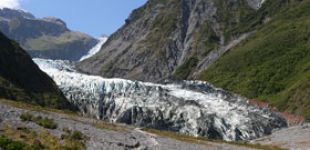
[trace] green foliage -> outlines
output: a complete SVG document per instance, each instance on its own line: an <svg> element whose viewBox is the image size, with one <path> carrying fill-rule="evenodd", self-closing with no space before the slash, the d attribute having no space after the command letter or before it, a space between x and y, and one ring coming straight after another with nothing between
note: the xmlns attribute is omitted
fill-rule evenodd
<svg viewBox="0 0 310 150"><path fill-rule="evenodd" d="M168 40L169 34L176 29L177 24L179 20L180 5L179 1L175 0L169 0L171 1L165 0L161 0L160 2L165 4L163 8L161 8L158 14L152 23L151 30L145 39L147 40L145 42L144 40L142 45L146 46L149 50L155 51L155 55L158 57L163 55L165 51L164 47L166 46ZM151 6L152 1L150 1L148 6L151 7L150 4Z"/></svg>
<svg viewBox="0 0 310 150"><path fill-rule="evenodd" d="M65 130L64 128L64 132L66 132L66 134L64 134L60 137L65 141L64 149L67 150L84 150L86 147L84 141L88 138L81 132L76 130L72 131L66 128Z"/></svg>
<svg viewBox="0 0 310 150"><path fill-rule="evenodd" d="M238 34L250 31L250 28L254 22L255 25L257 22L251 20L259 18L256 13L256 11L251 8L248 4L246 0L231 1L219 0L213 0L214 4L218 7L216 14L217 19L220 24L220 27L223 32L225 36L225 40L228 41L232 38L232 36L238 35Z"/></svg>
<svg viewBox="0 0 310 150"><path fill-rule="evenodd" d="M50 129L55 129L57 128L57 124L55 123L53 119L50 119L46 117L38 116L33 116L32 114L28 113L23 113L20 117L21 120L24 121L30 121L34 122L39 125L45 128Z"/></svg>
<svg viewBox="0 0 310 150"><path fill-rule="evenodd" d="M204 57L212 51L218 48L220 44L220 38L211 27L208 22L209 21L205 21L197 31L193 34L194 40L193 47L195 51L193 52L195 56L200 57Z"/></svg>
<svg viewBox="0 0 310 150"><path fill-rule="evenodd" d="M236 47L231 50L221 58L207 70L200 75L199 79L210 81L218 86L246 96L250 98L255 98L267 101L280 108L280 110L292 112L310 118L310 98L309 89L310 73L309 69L310 65L310 16L310 1L293 1L287 2L272 1L279 2L277 6L281 4L282 6L269 22L257 28L257 32ZM270 6L276 6L275 2ZM262 9L268 10L266 7Z"/></svg>
<svg viewBox="0 0 310 150"><path fill-rule="evenodd" d="M36 150L36 148L29 145L25 143L18 141L14 141L4 136L0 136L0 149L2 148L4 150Z"/></svg>
<svg viewBox="0 0 310 150"><path fill-rule="evenodd" d="M27 39L25 43L23 43L23 46L28 49L31 50L45 51L48 50L54 50L67 47L71 44L75 42L89 43L92 39L91 37L85 34L78 32L64 32L64 33L58 36L43 35L39 37Z"/></svg>
<svg viewBox="0 0 310 150"><path fill-rule="evenodd" d="M198 63L198 59L196 58L191 58L187 60L184 64L177 68L174 74L174 77L181 80L182 79L186 79L190 74L193 69L194 68L196 67Z"/></svg>
<svg viewBox="0 0 310 150"><path fill-rule="evenodd" d="M221 140L212 140L205 137L195 137L187 135L174 132L160 130L154 129L144 128L143 130L147 132L161 136L170 138L186 142L190 143L208 145L206 146L210 146L210 143L214 142L220 144L227 144L240 146L253 149L268 150L286 150L288 149L284 149L277 146L269 145L254 144L246 142L229 142Z"/></svg>
<svg viewBox="0 0 310 150"><path fill-rule="evenodd" d="M28 113L23 113L22 115L21 113L20 119L25 122L26 121L32 121L32 120L34 116L32 114Z"/></svg>

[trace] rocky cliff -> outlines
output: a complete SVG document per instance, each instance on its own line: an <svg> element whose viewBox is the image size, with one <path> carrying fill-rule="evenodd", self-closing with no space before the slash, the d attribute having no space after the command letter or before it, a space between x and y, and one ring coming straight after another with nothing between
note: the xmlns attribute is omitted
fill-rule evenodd
<svg viewBox="0 0 310 150"><path fill-rule="evenodd" d="M256 138L271 133L273 129L281 128L286 126L286 121L279 114L272 112L267 109L261 109L248 104L246 99L215 87L205 82L197 81L185 81L178 83L157 84L120 79L107 79L97 76L92 76L79 73L74 69L73 64L67 61L58 61L38 59L34 59L41 69L50 75L65 94L68 99L86 115L110 121L157 129L174 131L196 136L204 136L212 139L237 140L247 140Z"/></svg>
<svg viewBox="0 0 310 150"><path fill-rule="evenodd" d="M266 101L283 111L287 111L310 118L309 79L309 28L309 0L159 0L149 0L144 6L134 11L126 21L124 26L111 36L107 43L97 55L80 63L78 67L81 71L106 77L121 77L146 81L158 81L169 78L176 79L196 79L208 81L228 90L241 94L247 97Z"/></svg>
<svg viewBox="0 0 310 150"><path fill-rule="evenodd" d="M106 77L120 77L145 81L157 81L166 78L175 78L180 79L191 78L196 71L205 69L208 64L213 62L232 46L246 37L244 33L248 33L251 25L244 25L246 19L254 15L262 5L263 0L159 0L149 0L145 5L140 8L135 10L126 21L125 25L112 35L105 45L97 55L80 63L79 68L81 71ZM211 59L205 60L206 57Z"/></svg>
<svg viewBox="0 0 310 150"><path fill-rule="evenodd" d="M36 57L54 59L79 60L83 55L87 54L88 50L90 49L98 43L98 40L90 36L83 33L77 32L72 31L68 29L65 22L58 18L50 17L40 19L36 18L30 13L19 10L3 8L4 9L0 9L0 31L4 33L5 35L21 44L21 45L32 57Z"/></svg>
<svg viewBox="0 0 310 150"><path fill-rule="evenodd" d="M46 74L40 70L36 64L32 61L30 56L22 49L21 49L17 43L8 39L0 32L0 98L4 98L38 104L44 106L52 107L57 108L68 109L72 108L57 86L51 78Z"/></svg>

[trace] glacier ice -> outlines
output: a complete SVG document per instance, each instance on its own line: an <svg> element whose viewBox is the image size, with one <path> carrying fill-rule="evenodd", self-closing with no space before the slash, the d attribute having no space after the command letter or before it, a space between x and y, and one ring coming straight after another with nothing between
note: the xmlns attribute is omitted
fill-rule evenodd
<svg viewBox="0 0 310 150"><path fill-rule="evenodd" d="M108 39L108 37L101 37L97 40L99 40L98 44L97 44L91 49L90 49L88 53L80 58L80 61L82 61L93 56L101 50L101 48L103 45Z"/></svg>
<svg viewBox="0 0 310 150"><path fill-rule="evenodd" d="M278 114L267 109L260 109L256 107L248 105L246 99L241 97L217 88L207 82L197 81L185 81L177 83L172 83L158 84L120 79L107 79L97 76L93 76L80 73L76 71L72 62L59 60L55 60L34 59L40 68L52 77L68 99L79 108L81 112L85 115L114 122L124 123L139 126L179 132L195 136L203 136L215 139L234 140L250 140L271 133L272 130L286 126L286 122Z"/></svg>

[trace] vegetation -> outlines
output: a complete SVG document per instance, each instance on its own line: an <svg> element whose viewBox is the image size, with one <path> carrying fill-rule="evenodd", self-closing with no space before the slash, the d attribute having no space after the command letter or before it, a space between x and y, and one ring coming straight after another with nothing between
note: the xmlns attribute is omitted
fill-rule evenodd
<svg viewBox="0 0 310 150"><path fill-rule="evenodd" d="M248 97L266 101L282 110L302 115L309 119L310 117L310 62L310 28L309 30L310 22L310 1L304 1L293 0L289 1L268 1L271 8L265 5L262 10L276 11L281 13L274 14L269 22L257 27L257 31L251 36L236 47L231 50L221 58L207 70L200 75L199 79L210 81L216 85Z"/></svg>
<svg viewBox="0 0 310 150"><path fill-rule="evenodd" d="M29 50L45 51L50 50L57 50L64 49L72 44L77 42L80 43L91 43L91 40L93 40L91 37L85 34L78 32L65 32L57 36L45 35L39 36L41 37L31 38L27 39L23 46Z"/></svg>
<svg viewBox="0 0 310 150"><path fill-rule="evenodd" d="M101 129L105 129L109 130L118 131L126 132L130 129L134 129L132 128L128 125L125 126L125 125L118 124L105 122L105 121L96 120L92 125L97 128Z"/></svg>
<svg viewBox="0 0 310 150"><path fill-rule="evenodd" d="M28 128L24 127L18 127L17 130L8 127L4 129L3 130L5 136L0 137L0 148L3 148L4 150L40 150L44 149L51 150L82 150L86 149L85 145L84 143L87 138L81 132L77 131L64 131L65 133L60 140L59 138L58 138L52 135L48 131L44 129L40 131L37 132ZM7 149L7 145L14 145L12 146L11 146ZM13 147L13 149L10 149L10 147ZM10 139L15 139L14 141Z"/></svg>
<svg viewBox="0 0 310 150"><path fill-rule="evenodd" d="M69 150L82 150L86 149L86 147L84 143L84 140L88 138L81 132L76 130L72 131L68 129L64 129L64 132L67 134L63 134L61 137L61 139L65 141L64 149Z"/></svg>
<svg viewBox="0 0 310 150"><path fill-rule="evenodd" d="M36 148L34 147L29 145L23 142L18 141L14 141L2 135L1 137L0 135L0 149L2 148L4 150L33 150Z"/></svg>
<svg viewBox="0 0 310 150"><path fill-rule="evenodd" d="M13 100L20 101L56 108L76 110L67 100L50 77L40 70L37 66L32 60L30 56L15 42L10 40L0 33L0 43L1 47L0 56L0 98L4 98Z"/></svg>
<svg viewBox="0 0 310 150"><path fill-rule="evenodd" d="M50 119L46 117L38 116L33 116L32 114L28 113L23 113L20 117L21 120L24 121L30 121L34 122L39 125L45 128L50 129L55 129L57 128L57 124L55 123L53 119Z"/></svg>
<svg viewBox="0 0 310 150"><path fill-rule="evenodd" d="M172 31L174 31L177 27L177 23L179 20L179 13L181 9L180 8L181 6L178 0L162 0L158 2L155 3L163 3L164 8L161 8L159 13L156 17L152 23L151 30L145 39L146 39L143 43L142 45L147 47L147 50L151 50L155 52L156 57L163 56L164 56L165 52L164 46L165 47L166 46L168 39L168 38ZM152 6L155 1L150 1L148 7L152 7ZM148 11L152 11L146 8Z"/></svg>
<svg viewBox="0 0 310 150"><path fill-rule="evenodd" d="M157 135L174 139L190 143L200 144L209 145L212 143L210 142L215 142L221 144L230 144L240 146L257 149L266 150L287 150L276 146L269 145L253 144L245 142L229 142L218 140L213 140L203 137L197 137L189 136L187 135L174 132L158 130L154 129L144 128L143 130L147 132L152 133Z"/></svg>
<svg viewBox="0 0 310 150"><path fill-rule="evenodd" d="M174 77L181 80L181 79L185 79L188 78L188 77L190 74L193 68L195 68L198 64L198 59L196 58L191 58L184 63L184 64L177 68L174 74Z"/></svg>

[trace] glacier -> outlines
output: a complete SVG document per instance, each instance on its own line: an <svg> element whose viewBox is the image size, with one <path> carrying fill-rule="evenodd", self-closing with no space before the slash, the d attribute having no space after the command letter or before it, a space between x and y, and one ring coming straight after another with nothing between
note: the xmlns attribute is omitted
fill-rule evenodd
<svg viewBox="0 0 310 150"><path fill-rule="evenodd" d="M88 51L88 53L80 58L80 61L82 61L93 56L101 50L101 48L105 43L108 39L108 37L104 36L97 39L99 40L98 44L97 44L92 48Z"/></svg>
<svg viewBox="0 0 310 150"><path fill-rule="evenodd" d="M83 74L76 71L73 62L60 60L33 59L38 66L45 72L50 75L72 104L78 107L83 115L112 122L121 123L150 128L173 131L195 136L203 136L212 139L221 139L229 141L254 139L270 133L274 130L287 126L286 121L279 114L268 109L262 109L248 104L247 99L221 89L215 87L207 82L197 81L193 81L167 82L160 84L120 79L108 79L97 76Z"/></svg>

